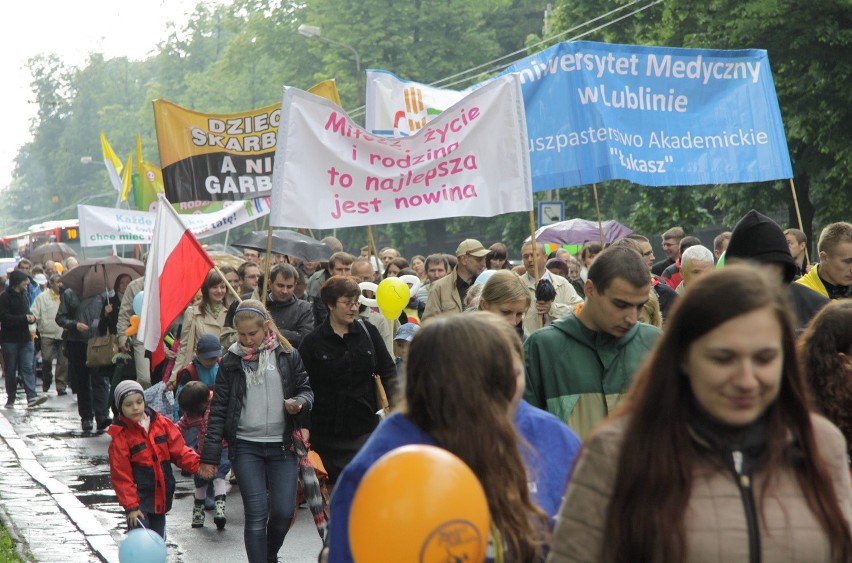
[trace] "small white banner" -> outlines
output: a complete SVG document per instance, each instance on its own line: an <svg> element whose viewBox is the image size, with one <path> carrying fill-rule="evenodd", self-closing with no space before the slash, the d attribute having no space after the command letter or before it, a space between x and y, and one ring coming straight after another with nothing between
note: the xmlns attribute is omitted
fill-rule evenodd
<svg viewBox="0 0 852 563"><path fill-rule="evenodd" d="M152 241L156 212L125 210L84 205L78 205L78 213L80 228L80 242L82 247L109 246L119 244L148 244ZM180 215L181 219L187 228L198 238L213 236L268 214L270 210L270 197L262 197L231 204L216 212L204 214L200 213Z"/></svg>
<svg viewBox="0 0 852 563"><path fill-rule="evenodd" d="M378 138L357 125L338 107L324 99L293 88L286 89L273 170L272 208L271 225L324 229L462 216L488 217L510 212L532 210L532 198L525 114L519 81L515 75L506 75L477 90L446 110L412 136L398 139Z"/></svg>

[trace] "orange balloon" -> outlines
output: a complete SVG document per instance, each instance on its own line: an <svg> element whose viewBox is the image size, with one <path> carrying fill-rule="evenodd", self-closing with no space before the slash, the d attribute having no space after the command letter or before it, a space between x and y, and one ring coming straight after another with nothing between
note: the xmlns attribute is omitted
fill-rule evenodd
<svg viewBox="0 0 852 563"><path fill-rule="evenodd" d="M408 563L443 563L447 561L481 562L485 559L490 519L487 501L480 482L468 466L456 456L444 449L426 445L410 445L395 449L381 457L366 473L355 494L350 515L349 531L351 550L356 563Z"/></svg>

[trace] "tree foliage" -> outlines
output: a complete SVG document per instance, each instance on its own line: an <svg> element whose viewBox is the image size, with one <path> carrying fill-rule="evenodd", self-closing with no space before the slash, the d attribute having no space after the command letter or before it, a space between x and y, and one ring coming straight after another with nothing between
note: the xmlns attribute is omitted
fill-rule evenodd
<svg viewBox="0 0 852 563"><path fill-rule="evenodd" d="M354 52L362 68L384 68L408 79L431 83L483 64L479 75L468 74L441 82L449 87L463 87L500 67L488 62L523 48L531 36L542 35L546 0L414 0L406 3L387 0L235 0L227 5L199 3L186 26L173 26L151 56L139 61L92 54L83 66L69 67L56 55L42 54L29 62L37 114L31 127L32 139L16 155L13 181L5 190L0 222L6 231L16 231L41 220L75 217L78 202L110 205L115 197L102 166L98 133L102 129L123 160L141 133L146 159L157 161L151 101L160 97L200 112L238 112L279 102L283 85L306 88L323 79L336 78L347 110L362 105ZM794 166L796 189L806 224L848 219L852 203L849 156L852 151L849 84L852 59L852 5L848 0L825 0L817 5L801 0L665 0L583 38L597 41L716 48L766 48L769 52ZM615 218L646 234L655 234L678 222L691 231L722 221L729 226L752 206L775 214L786 211L793 225L789 185L785 182L746 185L650 188L617 181L596 186L603 219ZM523 212L490 219L459 218L374 227L378 244L399 246L406 254L452 250L459 239L473 235L486 244L500 239L516 250L530 231L528 215ZM630 0L558 0L549 33L559 33L627 4ZM567 217L597 218L591 185L535 196L565 201ZM337 231L348 249L357 249L366 242L365 228ZM300 23L318 26L324 39L308 38L297 33ZM608 22L639 7L635 4L592 25ZM81 163L82 156L91 156L95 165Z"/></svg>

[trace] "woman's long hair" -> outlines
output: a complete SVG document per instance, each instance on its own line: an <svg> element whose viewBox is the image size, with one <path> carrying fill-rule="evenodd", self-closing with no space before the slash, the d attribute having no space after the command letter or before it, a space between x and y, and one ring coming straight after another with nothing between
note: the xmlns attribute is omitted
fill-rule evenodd
<svg viewBox="0 0 852 563"><path fill-rule="evenodd" d="M825 306L812 320L799 340L800 362L802 370L805 375L816 406L830 421L840 428L846 439L848 451L852 455L852 374L839 355L840 352L852 357L852 300L836 300Z"/></svg>
<svg viewBox="0 0 852 563"><path fill-rule="evenodd" d="M848 561L852 555L852 540L828 472L819 457L809 414L807 391L797 363L792 319L783 288L760 270L747 266L730 266L702 276L676 304L664 334L636 377L633 387L615 417L629 416L617 465L617 477L606 519L607 540L603 546L604 561L682 561L686 555L684 516L692 490L692 476L699 454L689 432L693 397L689 380L681 368L693 342L727 321L756 310L770 307L781 326L783 351L782 374L779 396L767 410L767 441L764 465L771 474L762 491L764 497L770 484L772 469L790 464L785 455L790 433L803 454L792 467L810 509L828 536L834 562Z"/></svg>
<svg viewBox="0 0 852 563"><path fill-rule="evenodd" d="M522 348L519 338L504 320L490 313L474 312L469 314L440 316L425 324L412 341L407 363L405 397L401 410L415 424L431 435L439 444L462 459L478 477L485 491L492 519L511 554L511 561L531 561L541 556L547 517L532 501L528 489L526 469L518 448L520 438L514 426L512 403L518 389L515 367L522 358Z"/></svg>

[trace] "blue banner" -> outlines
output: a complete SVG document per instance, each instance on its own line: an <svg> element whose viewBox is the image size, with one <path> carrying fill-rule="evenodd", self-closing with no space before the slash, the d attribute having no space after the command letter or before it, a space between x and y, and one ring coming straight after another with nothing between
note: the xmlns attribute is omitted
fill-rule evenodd
<svg viewBox="0 0 852 563"><path fill-rule="evenodd" d="M774 180L792 177L792 169L767 54L765 50L739 50L733 51L648 47L587 42L564 42L515 63L502 72L519 74L526 108L533 192L619 179L652 186L719 184Z"/></svg>

